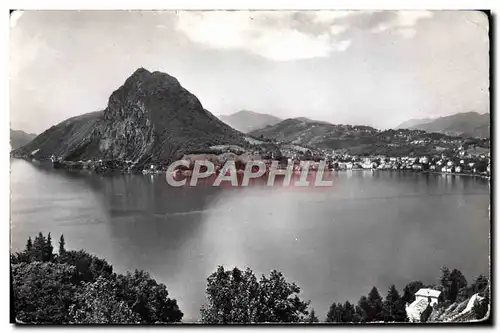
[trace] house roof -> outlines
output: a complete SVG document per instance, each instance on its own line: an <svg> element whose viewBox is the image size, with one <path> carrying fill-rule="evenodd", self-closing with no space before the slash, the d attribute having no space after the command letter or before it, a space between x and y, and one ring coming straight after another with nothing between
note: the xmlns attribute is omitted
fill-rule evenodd
<svg viewBox="0 0 500 333"><path fill-rule="evenodd" d="M421 288L414 294L417 296L434 297L438 298L441 293L442 292L437 290L426 288Z"/></svg>

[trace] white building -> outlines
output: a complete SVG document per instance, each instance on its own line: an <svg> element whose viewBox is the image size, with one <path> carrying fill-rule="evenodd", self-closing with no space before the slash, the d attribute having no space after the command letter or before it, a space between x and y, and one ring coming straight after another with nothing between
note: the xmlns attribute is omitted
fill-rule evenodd
<svg viewBox="0 0 500 333"><path fill-rule="evenodd" d="M433 307L434 305L438 304L438 299L441 292L437 290L425 288L420 288L415 295L415 301L410 304L406 304L406 308L405 306L407 316L410 322L420 322L421 315L427 308L429 306Z"/></svg>
<svg viewBox="0 0 500 333"><path fill-rule="evenodd" d="M421 288L415 293L416 301L422 299L426 299L426 300L430 299L431 302L430 305L433 306L438 303L438 299L440 294L441 294L441 291L436 290L427 288Z"/></svg>

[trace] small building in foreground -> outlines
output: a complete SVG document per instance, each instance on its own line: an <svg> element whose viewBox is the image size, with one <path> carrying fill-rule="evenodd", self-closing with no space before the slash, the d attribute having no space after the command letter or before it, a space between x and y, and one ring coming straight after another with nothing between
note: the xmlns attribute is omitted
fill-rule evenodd
<svg viewBox="0 0 500 333"><path fill-rule="evenodd" d="M416 300L425 299L427 300L430 299L430 305L432 306L438 303L438 300L440 293L441 295L441 291L436 290L427 288L421 288L415 294Z"/></svg>
<svg viewBox="0 0 500 333"><path fill-rule="evenodd" d="M426 288L420 288L415 295L415 301L410 304L406 304L406 308L405 308L407 316L410 322L418 322L422 321L422 314L427 310L429 306L432 307L438 303L438 299L441 292L437 290Z"/></svg>

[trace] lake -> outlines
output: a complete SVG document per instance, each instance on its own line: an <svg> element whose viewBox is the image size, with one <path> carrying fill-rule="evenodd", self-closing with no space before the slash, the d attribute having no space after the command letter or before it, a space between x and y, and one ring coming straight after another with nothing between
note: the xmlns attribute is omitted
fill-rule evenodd
<svg viewBox="0 0 500 333"><path fill-rule="evenodd" d="M384 297L390 284L395 284L400 291L411 280L420 280L426 283L437 283L442 265L461 270L470 283L478 274L489 274L489 181L481 178L394 171L366 171L332 172L333 186L320 188L296 188L255 186L245 187L213 187L207 182L194 187L169 187L163 175L101 175L83 171L75 172L41 167L22 160L11 160L11 246L13 251L22 250L29 236L51 232L55 249L62 232L69 249L83 249L107 260L118 273L136 269L146 270L158 281L166 284L171 297L175 298L184 314L184 321L195 321L205 297L206 278L221 264L226 268L250 266L259 276L273 269L281 270L289 282L294 280L301 288L301 297L310 300L321 320L332 302L356 301L376 285Z"/></svg>

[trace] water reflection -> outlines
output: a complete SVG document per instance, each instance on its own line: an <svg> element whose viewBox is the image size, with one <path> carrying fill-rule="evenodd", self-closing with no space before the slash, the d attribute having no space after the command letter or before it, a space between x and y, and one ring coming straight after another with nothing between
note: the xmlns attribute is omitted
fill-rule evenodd
<svg viewBox="0 0 500 333"><path fill-rule="evenodd" d="M100 175L35 167L23 161L13 161L12 166L11 186L12 190L12 249L22 248L26 239L39 231L52 232L55 238L64 233L68 246L75 248L84 248L110 261L118 271L144 269L166 284L172 296L177 298L187 320L196 318L204 298L205 279L221 263L227 266L250 266L259 274L277 268L302 287L303 297L310 299L318 314L324 315L332 302L355 301L375 284L384 294L388 285L394 283L401 289L408 281L418 279L430 283L436 280L442 265L459 268L469 279L488 270L488 215L489 193L488 183L480 179L447 175L423 175L410 172L362 171L335 172L328 175L333 181L333 186L321 189L310 187L301 188L267 187L264 181L252 182L248 188L213 187L209 179L195 187L169 187L162 175Z"/></svg>

